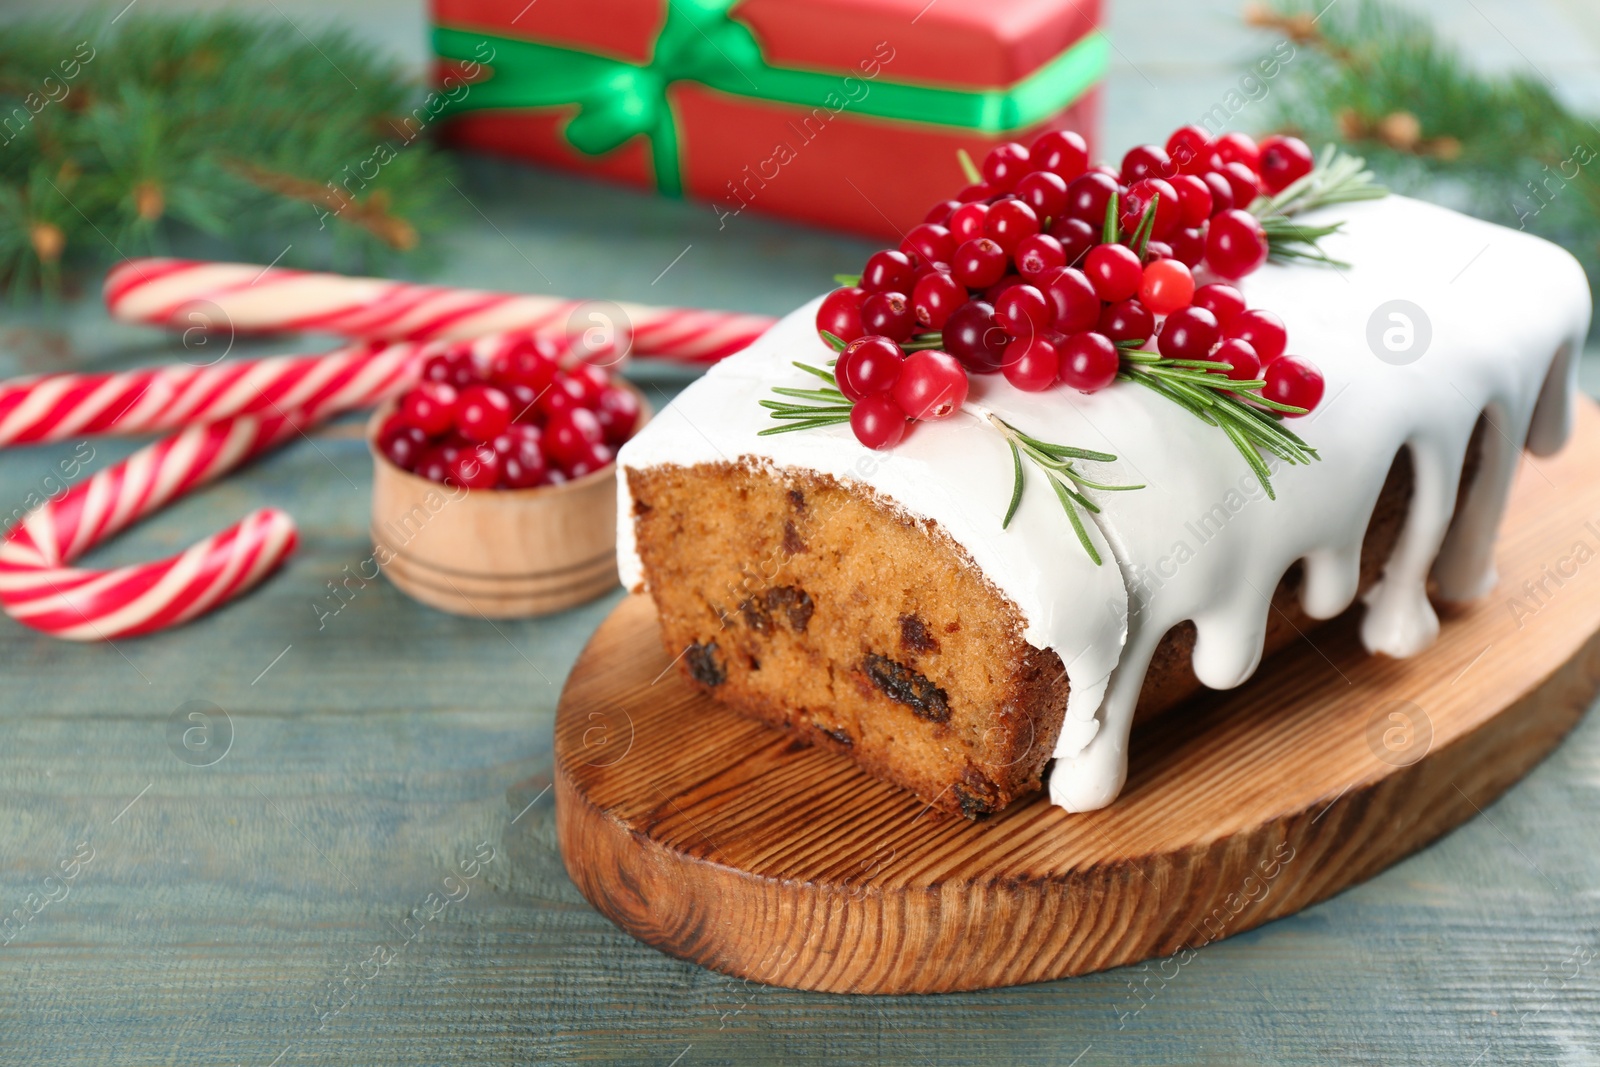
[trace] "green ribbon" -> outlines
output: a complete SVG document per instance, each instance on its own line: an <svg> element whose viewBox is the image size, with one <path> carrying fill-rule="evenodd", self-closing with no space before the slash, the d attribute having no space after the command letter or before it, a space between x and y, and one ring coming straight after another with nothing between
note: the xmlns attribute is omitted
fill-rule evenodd
<svg viewBox="0 0 1600 1067"><path fill-rule="evenodd" d="M442 58L463 63L483 62L479 49L486 41L494 50L490 76L442 109L444 114L483 110L578 106L564 133L570 144L588 155L603 156L639 134L649 138L658 187L669 195L682 195L678 129L665 92L673 82L691 81L731 94L807 107L844 108L873 117L968 129L992 135L1026 127L1048 118L1092 86L1105 71L1109 46L1103 34L1092 33L1013 86L1002 89L960 89L865 78L856 72L831 73L770 66L751 31L728 14L736 0L667 0L665 21L646 65L564 47L442 26L433 29L434 51ZM842 89L847 75L871 86L864 96L850 101Z"/></svg>

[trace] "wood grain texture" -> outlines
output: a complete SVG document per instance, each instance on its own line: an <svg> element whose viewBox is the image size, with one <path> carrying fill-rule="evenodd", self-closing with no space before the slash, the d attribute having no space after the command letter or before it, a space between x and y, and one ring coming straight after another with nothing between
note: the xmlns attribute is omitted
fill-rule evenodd
<svg viewBox="0 0 1600 1067"><path fill-rule="evenodd" d="M949 815L865 774L844 758L742 718L683 684L659 645L650 600L632 596L603 624L573 670L558 712L555 743L558 822L566 867L588 899L625 929L663 950L732 974L777 985L842 992L927 993L1018 984L1094 971L1193 949L1305 907L1374 874L1470 817L1543 758L1580 717L1600 686L1600 571L1581 566L1572 533L1600 512L1600 408L1585 400L1574 440L1561 455L1519 474L1497 559L1503 574L1551 574L1541 597L1513 610L1520 591L1509 577L1481 601L1451 610L1435 647L1407 662L1367 656L1358 644L1355 612L1315 632L1314 639L1275 656L1240 690L1213 695L1136 734L1123 796L1105 811L1067 816L1039 795L981 823ZM1475 672L1472 689L1454 684L1468 668Z"/></svg>

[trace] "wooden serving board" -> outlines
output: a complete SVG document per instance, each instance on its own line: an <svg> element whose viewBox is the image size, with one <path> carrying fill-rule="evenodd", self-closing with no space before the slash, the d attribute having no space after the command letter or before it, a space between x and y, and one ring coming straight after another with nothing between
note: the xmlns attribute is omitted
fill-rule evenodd
<svg viewBox="0 0 1600 1067"><path fill-rule="evenodd" d="M1296 911L1373 875L1479 812L1551 750L1584 713L1600 681L1600 410L1582 400L1574 441L1556 458L1524 461L1498 548L1499 584L1491 594L1446 616L1438 645L1410 661L1368 656L1359 645L1352 612L1269 660L1246 686L1207 698L1134 732L1128 785L1113 807L1071 816L1036 797L981 823L941 813L829 751L801 746L780 731L741 717L685 686L661 648L649 598L629 596L601 626L575 666L559 706L555 733L557 826L567 869L588 900L625 930L666 952L759 982L816 990L882 993L937 992L1018 984L1093 971L1190 950Z"/></svg>

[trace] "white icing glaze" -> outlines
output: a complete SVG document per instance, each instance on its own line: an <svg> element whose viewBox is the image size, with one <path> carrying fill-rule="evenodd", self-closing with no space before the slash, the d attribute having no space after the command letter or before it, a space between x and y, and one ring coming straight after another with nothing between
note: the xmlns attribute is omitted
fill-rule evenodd
<svg viewBox="0 0 1600 1067"><path fill-rule="evenodd" d="M1142 387L1122 384L1096 394L1019 392L997 376L974 378L967 411L944 423L917 425L891 454L869 453L844 426L758 438L771 421L757 403L777 384L808 385L792 359L819 365L830 356L814 332L815 301L790 315L750 349L714 367L622 449L618 462L631 468L744 459L824 473L861 484L912 515L932 519L961 546L1026 619L1025 640L1058 652L1072 684L1049 787L1053 802L1073 812L1110 804L1123 786L1132 713L1155 646L1172 626L1191 619L1198 630L1193 669L1206 686L1228 689L1248 679L1260 661L1272 594L1288 567L1304 559L1303 607L1316 619L1341 613L1356 596L1360 542L1392 461L1401 447L1411 448L1416 485L1404 531L1379 583L1366 594L1361 636L1369 650L1404 657L1428 647L1439 631L1426 583L1451 600L1478 596L1491 585L1493 540L1524 440L1537 455L1558 449L1568 433L1576 362L1591 314L1588 285L1575 259L1546 241L1396 196L1324 212L1347 225L1323 247L1352 268L1267 266L1242 284L1250 305L1279 313L1288 326L1291 351L1314 360L1328 381L1324 404L1292 426L1324 459L1308 466L1275 466L1271 502L1225 435ZM972 411L986 409L1042 439L1115 453L1118 463L1088 466L1093 478L1147 486L1136 492L1091 494L1104 509L1093 532L1107 565L1089 562L1040 474L1030 469L1022 505L1009 530L999 528L1010 491L1010 459L1004 441ZM1432 342L1419 360L1403 366L1379 360L1366 341L1370 317L1395 298L1418 304L1431 322ZM1458 523L1451 527L1459 474L1473 425L1486 408L1492 420L1480 469ZM619 480L619 560L625 585L641 584L625 478Z"/></svg>

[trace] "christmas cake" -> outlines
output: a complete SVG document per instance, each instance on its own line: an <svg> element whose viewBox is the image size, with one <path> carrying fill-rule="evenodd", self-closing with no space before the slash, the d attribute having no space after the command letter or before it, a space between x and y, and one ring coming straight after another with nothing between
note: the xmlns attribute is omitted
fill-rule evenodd
<svg viewBox="0 0 1600 1067"><path fill-rule="evenodd" d="M1220 138L1187 127L1162 146L1134 148L1117 168L1088 166L1080 140L1065 132L994 150L970 185L839 289L794 312L748 349L715 366L620 451L620 566L625 584L654 597L664 642L686 680L724 703L838 752L941 809L980 817L1041 786L1069 812L1111 804L1124 783L1133 720L1180 707L1200 691L1243 684L1266 655L1350 609L1369 652L1404 658L1426 649L1440 626L1431 601L1477 598L1492 584L1494 536L1521 450L1550 454L1567 436L1575 366L1591 313L1588 284L1575 260L1555 245L1379 189L1358 161L1329 151L1319 161L1295 138Z"/></svg>

